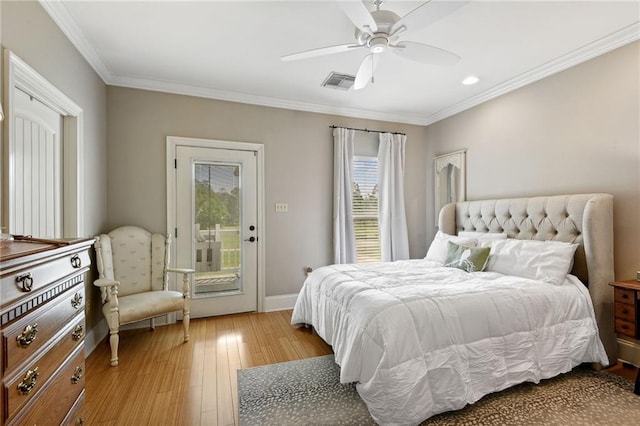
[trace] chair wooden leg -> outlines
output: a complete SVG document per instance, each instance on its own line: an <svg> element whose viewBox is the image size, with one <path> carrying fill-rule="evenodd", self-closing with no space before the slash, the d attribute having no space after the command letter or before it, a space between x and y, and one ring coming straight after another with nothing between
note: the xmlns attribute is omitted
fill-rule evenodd
<svg viewBox="0 0 640 426"><path fill-rule="evenodd" d="M118 351L119 339L118 329L110 329L110 336L111 358L111 366L117 366L119 361L118 355Z"/></svg>
<svg viewBox="0 0 640 426"><path fill-rule="evenodd" d="M182 322L183 320L184 336L184 342L188 342L190 337L189 333L190 317L190 312L187 310L183 310L183 317Z"/></svg>
<svg viewBox="0 0 640 426"><path fill-rule="evenodd" d="M183 273L183 295L184 299L183 312L183 316L184 338L184 342L189 342L190 309L190 303L191 299L190 296L189 281L189 277L188 273Z"/></svg>
<svg viewBox="0 0 640 426"><path fill-rule="evenodd" d="M150 318L150 329L151 331L155 331L155 318L151 317L153 318Z"/></svg>

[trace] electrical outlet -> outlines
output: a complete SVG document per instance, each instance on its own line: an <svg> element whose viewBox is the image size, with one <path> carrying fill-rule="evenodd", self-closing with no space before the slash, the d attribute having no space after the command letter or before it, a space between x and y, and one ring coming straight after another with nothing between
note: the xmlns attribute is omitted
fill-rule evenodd
<svg viewBox="0 0 640 426"><path fill-rule="evenodd" d="M288 203L275 203L275 211L278 212L288 212Z"/></svg>

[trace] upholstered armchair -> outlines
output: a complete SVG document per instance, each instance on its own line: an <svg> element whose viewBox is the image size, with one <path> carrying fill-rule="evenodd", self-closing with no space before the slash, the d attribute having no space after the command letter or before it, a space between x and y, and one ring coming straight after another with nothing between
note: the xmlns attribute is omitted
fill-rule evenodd
<svg viewBox="0 0 640 426"><path fill-rule="evenodd" d="M102 234L96 237L95 247L99 277L94 283L101 291L103 305L102 309L110 330L111 366L118 366L119 329L121 325L149 319L152 331L155 327L154 317L181 310L183 314L184 342L189 340L190 299L189 282L189 275L195 272L191 269L179 269L169 268L169 249L171 238L157 233L153 234L141 228L133 226L124 226L114 230L108 234ZM167 272L182 274L182 292L167 290Z"/></svg>

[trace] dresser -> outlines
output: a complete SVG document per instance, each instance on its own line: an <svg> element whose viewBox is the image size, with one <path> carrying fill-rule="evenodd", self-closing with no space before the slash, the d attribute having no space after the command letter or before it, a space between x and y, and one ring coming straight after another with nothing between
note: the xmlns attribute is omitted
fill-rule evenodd
<svg viewBox="0 0 640 426"><path fill-rule="evenodd" d="M85 362L84 349L85 323L85 283L90 264L89 250L93 243L93 239L78 240L61 240L54 242L31 242L15 241L8 246L0 249L0 366L2 373L2 387L0 391L0 425L80 425L84 423L83 416Z"/></svg>
<svg viewBox="0 0 640 426"><path fill-rule="evenodd" d="M617 336L619 359L624 362L640 368L640 282L636 280L628 280L626 281L618 281L610 283L614 288L615 329ZM640 370L636 379L634 392L640 396Z"/></svg>

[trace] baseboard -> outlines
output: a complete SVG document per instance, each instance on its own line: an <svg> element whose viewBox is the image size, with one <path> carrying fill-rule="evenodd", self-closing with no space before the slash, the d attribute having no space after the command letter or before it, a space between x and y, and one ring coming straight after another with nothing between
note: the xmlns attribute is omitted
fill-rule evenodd
<svg viewBox="0 0 640 426"><path fill-rule="evenodd" d="M109 331L108 325L104 317L98 324L88 331L85 337L85 358L89 356L101 341L108 335ZM145 328L149 328L150 324L149 320L143 320L138 322L122 325L119 330L129 330ZM155 326L161 326L169 324L166 314L155 318Z"/></svg>
<svg viewBox="0 0 640 426"><path fill-rule="evenodd" d="M293 309L298 296L296 292L295 294L289 294L274 296L269 296L265 297L264 304L264 311L268 312Z"/></svg>
<svg viewBox="0 0 640 426"><path fill-rule="evenodd" d="M90 330L87 331L85 338L85 358L89 356L97 346L104 338L108 334L109 330L108 325L105 318L101 320L101 321Z"/></svg>

